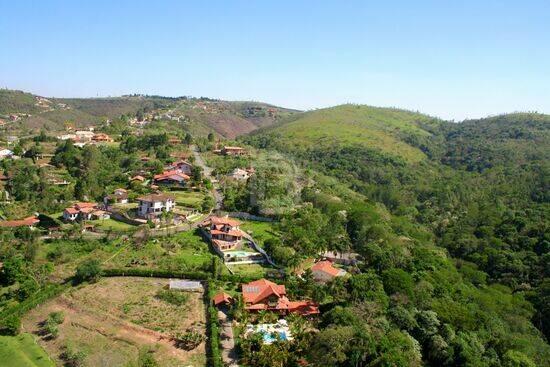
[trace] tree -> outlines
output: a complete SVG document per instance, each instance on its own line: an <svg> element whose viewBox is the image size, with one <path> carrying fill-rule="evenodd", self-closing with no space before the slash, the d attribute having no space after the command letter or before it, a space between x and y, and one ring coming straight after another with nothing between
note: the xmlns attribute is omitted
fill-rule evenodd
<svg viewBox="0 0 550 367"><path fill-rule="evenodd" d="M215 135L211 132L210 132L207 137L207 138L209 142L213 142L215 138Z"/></svg>
<svg viewBox="0 0 550 367"><path fill-rule="evenodd" d="M21 327L21 321L19 317L15 315L11 315L6 317L2 320L0 320L0 335L18 335Z"/></svg>
<svg viewBox="0 0 550 367"><path fill-rule="evenodd" d="M192 135L190 133L186 133L186 134L183 140L184 144L188 146L192 144L193 140Z"/></svg>
<svg viewBox="0 0 550 367"><path fill-rule="evenodd" d="M86 281L93 282L98 280L102 273L99 261L94 259L89 259L91 260L86 260L77 266L76 272L74 278L77 283L80 283Z"/></svg>

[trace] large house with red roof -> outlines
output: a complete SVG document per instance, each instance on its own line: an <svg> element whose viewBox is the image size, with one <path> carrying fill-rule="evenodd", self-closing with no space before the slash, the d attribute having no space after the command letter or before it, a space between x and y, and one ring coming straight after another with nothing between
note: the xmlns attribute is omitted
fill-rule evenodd
<svg viewBox="0 0 550 367"><path fill-rule="evenodd" d="M215 247L222 252L235 249L239 242L244 237L244 232L239 227L241 222L227 217L210 217L203 223L203 227L207 230L207 234Z"/></svg>
<svg viewBox="0 0 550 367"><path fill-rule="evenodd" d="M333 266L332 262L324 260L325 261L320 261L314 264L311 269L313 277L317 282L325 283L330 281L337 277L345 276L348 273L344 270Z"/></svg>
<svg viewBox="0 0 550 367"><path fill-rule="evenodd" d="M305 316L320 314L318 306L315 302L306 300L296 301L290 301L286 295L286 289L284 285L280 285L265 279L261 279L246 284L242 284L242 295L245 309L252 312L264 311L272 311L284 315L291 313L295 313Z"/></svg>
<svg viewBox="0 0 550 367"><path fill-rule="evenodd" d="M164 212L172 212L176 204L175 203L175 198L173 195L163 194L152 194L144 196L138 198L138 216L149 219L154 219L161 215Z"/></svg>
<svg viewBox="0 0 550 367"><path fill-rule="evenodd" d="M235 146L224 146L222 150L221 148L221 154L223 155L227 155L238 156L246 154L246 150L244 148Z"/></svg>

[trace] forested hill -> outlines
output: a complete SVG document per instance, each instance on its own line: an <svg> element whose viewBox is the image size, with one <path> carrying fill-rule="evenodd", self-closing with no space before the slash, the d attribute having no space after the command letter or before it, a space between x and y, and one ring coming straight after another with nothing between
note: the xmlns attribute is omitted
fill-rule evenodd
<svg viewBox="0 0 550 367"><path fill-rule="evenodd" d="M445 248L466 281L484 289L488 285L502 287L521 299L526 298L534 309L530 316L532 324L519 326L525 331L535 326L548 338L550 334L550 134L550 116L531 113L517 113L458 123L450 123L412 112L363 106L346 105L307 113L296 119L255 132L242 139L256 147L281 151L295 157L303 166L333 176L378 205L383 205L400 223L415 223L432 232L437 246ZM381 241L376 222L367 226L351 244L370 261L371 266L393 266L409 271L406 267L395 263L391 248L375 245ZM445 308L454 308L451 324L465 331L463 322L456 318L471 317L461 300L447 301ZM478 329L483 333L491 333L488 320L478 319ZM488 293L485 302L493 302L498 295ZM413 238L405 229L399 228L396 232ZM481 337L477 340L488 349L487 339ZM437 317L445 317L440 309ZM508 332L520 332L513 327ZM424 345L428 350L434 346Z"/></svg>
<svg viewBox="0 0 550 367"><path fill-rule="evenodd" d="M9 114L15 114L20 117L17 123L10 123L5 127L15 134L20 132L31 133L41 130L54 133L64 131L68 125L82 128L98 125L107 120L119 119L122 115L130 119L138 116L146 119L154 116L169 123L179 129L183 129L195 135L205 135L212 131L222 137L232 138L272 124L299 112L259 102L244 102L224 101L206 98L180 97L176 98L138 95L104 98L46 98L23 92L5 89L0 91L0 119L8 120Z"/></svg>

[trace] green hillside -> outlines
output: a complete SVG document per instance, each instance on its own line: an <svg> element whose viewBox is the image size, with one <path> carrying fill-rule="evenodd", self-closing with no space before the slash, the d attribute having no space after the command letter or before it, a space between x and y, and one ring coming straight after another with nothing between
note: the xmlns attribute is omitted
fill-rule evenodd
<svg viewBox="0 0 550 367"><path fill-rule="evenodd" d="M206 135L213 132L223 137L232 139L262 127L269 126L299 112L257 102L238 102L215 100L204 98L181 97L175 98L137 95L107 98L44 98L18 91L8 90L0 90L0 115L19 114L20 118L17 122L8 124L6 128L13 134L23 131L27 134L33 131L36 132L42 129L54 133L64 131L68 122L79 128L99 125L102 121L116 119L124 115L130 118L140 115L147 119L155 118L167 131L187 131L195 135Z"/></svg>
<svg viewBox="0 0 550 367"><path fill-rule="evenodd" d="M17 336L0 336L0 365L7 367L52 367L55 365L45 352L34 340L32 335L24 333Z"/></svg>
<svg viewBox="0 0 550 367"><path fill-rule="evenodd" d="M266 129L264 133L276 135L282 139L278 144L298 147L293 143L299 142L299 149L323 146L329 147L333 146L354 145L377 150L394 156L398 156L410 162L416 162L425 158L424 153L418 148L406 142L412 139L422 139L431 135L422 125L437 124L437 120L425 115L397 109L381 108L359 105L342 105L340 106L312 111L299 115L296 119L280 124L275 127Z"/></svg>

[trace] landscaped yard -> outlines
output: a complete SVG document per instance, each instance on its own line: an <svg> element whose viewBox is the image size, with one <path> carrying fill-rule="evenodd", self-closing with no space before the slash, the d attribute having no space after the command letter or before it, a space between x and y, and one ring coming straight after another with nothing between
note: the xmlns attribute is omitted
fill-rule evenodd
<svg viewBox="0 0 550 367"><path fill-rule="evenodd" d="M65 320L58 326L60 335L56 338L41 338L40 343L58 365L62 365L61 355L67 346L84 354L84 366L119 366L136 365L139 351L146 348L152 351L155 358L161 366L204 366L206 362L204 341L195 349L188 351L176 347L171 338L174 334L193 330L205 336L205 310L202 293L187 293L183 304L174 304L159 296L168 283L168 279L127 277L104 278L97 283L74 289L30 311L23 319L23 327L37 336L40 332L42 323L53 312L62 312Z"/></svg>
<svg viewBox="0 0 550 367"><path fill-rule="evenodd" d="M0 365L4 367L54 367L55 365L44 350L37 344L36 344L32 335L27 333L23 333L17 336L0 336Z"/></svg>
<svg viewBox="0 0 550 367"><path fill-rule="evenodd" d="M228 264L228 268L229 268L236 274L246 276L250 276L260 278L265 277L267 271L273 268L266 266L261 265L263 264L252 264L232 265Z"/></svg>
<svg viewBox="0 0 550 367"><path fill-rule="evenodd" d="M270 238L274 238L278 237L277 231L274 229L275 223L273 222L251 221L240 220L242 224L241 224L240 228L250 234L259 246L263 248L263 243Z"/></svg>
<svg viewBox="0 0 550 367"><path fill-rule="evenodd" d="M91 224L95 226L95 228L105 231L111 230L115 232L127 232L135 230L137 226L132 225L112 219L104 219L102 220L91 220L86 222L86 224Z"/></svg>
<svg viewBox="0 0 550 367"><path fill-rule="evenodd" d="M176 190L168 192L168 193L175 196L177 205L186 207L199 208L207 194L199 191Z"/></svg>

